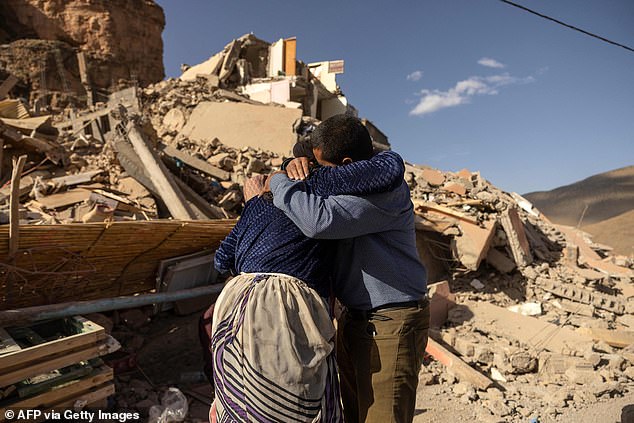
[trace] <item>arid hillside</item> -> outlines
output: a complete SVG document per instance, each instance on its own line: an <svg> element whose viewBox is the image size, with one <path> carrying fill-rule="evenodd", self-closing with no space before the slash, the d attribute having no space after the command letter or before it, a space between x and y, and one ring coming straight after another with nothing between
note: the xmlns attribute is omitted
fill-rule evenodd
<svg viewBox="0 0 634 423"><path fill-rule="evenodd" d="M614 247L616 252L628 255L633 254L634 234L634 166L630 166L592 176L581 181L548 191L534 192L523 196L530 201L551 220L556 223L573 226L577 226L581 220L581 228L594 236L595 241Z"/></svg>
<svg viewBox="0 0 634 423"><path fill-rule="evenodd" d="M630 211L609 219L589 225L583 226L581 229L593 235L593 240L602 244L608 245L613 247L617 253L621 254L634 256L634 209Z"/></svg>
<svg viewBox="0 0 634 423"><path fill-rule="evenodd" d="M535 192L523 195L548 217L557 223L574 226L578 224L580 218L583 213L582 225L588 225L602 221L634 209L634 165L596 175L577 182L548 191Z"/></svg>

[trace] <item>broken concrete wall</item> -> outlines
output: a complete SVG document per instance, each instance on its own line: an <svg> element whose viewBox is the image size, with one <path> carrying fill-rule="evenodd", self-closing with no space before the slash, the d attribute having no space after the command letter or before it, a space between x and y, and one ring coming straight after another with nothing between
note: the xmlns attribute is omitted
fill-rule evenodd
<svg viewBox="0 0 634 423"><path fill-rule="evenodd" d="M320 105L320 114L319 116L321 120L325 120L335 115L342 114L349 114L354 116L358 116L358 112L349 102L345 96L341 95L335 97L327 99L321 100Z"/></svg>

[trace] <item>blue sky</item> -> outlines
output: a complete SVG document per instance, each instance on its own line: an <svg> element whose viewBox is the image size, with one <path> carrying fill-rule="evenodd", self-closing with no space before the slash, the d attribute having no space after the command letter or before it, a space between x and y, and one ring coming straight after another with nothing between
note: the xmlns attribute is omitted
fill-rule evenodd
<svg viewBox="0 0 634 423"><path fill-rule="evenodd" d="M290 2L275 0L263 1L157 0L165 11L167 24L163 34L166 75L172 77L179 76L181 63L196 64L205 60L235 38L250 31L267 42L296 35L298 40L297 57L305 62L345 59L345 74L338 77L340 87L362 116L371 120L388 135L393 148L408 161L450 171L463 169L479 170L484 177L503 189L521 193L555 188L601 172L634 164L634 52L603 42L495 0L352 1ZM520 4L586 30L634 48L634 0L516 0Z"/></svg>

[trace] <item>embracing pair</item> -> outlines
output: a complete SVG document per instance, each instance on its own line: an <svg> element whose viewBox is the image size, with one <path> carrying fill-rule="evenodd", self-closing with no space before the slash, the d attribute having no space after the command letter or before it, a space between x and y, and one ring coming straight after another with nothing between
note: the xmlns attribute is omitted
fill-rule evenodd
<svg viewBox="0 0 634 423"><path fill-rule="evenodd" d="M247 201L240 219L216 253L215 266L220 272L233 274L214 306L211 345L217 422L340 422L412 422L418 375L427 340L429 309L426 297L426 272L417 255L413 210L408 187L404 181L404 162L398 154L388 151L374 155L371 137L359 118L337 115L321 123L311 135L310 142L317 165L310 170L308 158L294 159L284 171L270 175L261 194ZM344 307L334 329L331 299L336 297Z"/></svg>

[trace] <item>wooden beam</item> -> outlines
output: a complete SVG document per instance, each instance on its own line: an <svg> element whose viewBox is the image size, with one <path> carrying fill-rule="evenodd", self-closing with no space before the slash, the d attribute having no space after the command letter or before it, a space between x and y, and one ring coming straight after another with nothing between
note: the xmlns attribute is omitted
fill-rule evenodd
<svg viewBox="0 0 634 423"><path fill-rule="evenodd" d="M461 359L432 338L428 338L426 350L429 354L448 368L457 376L459 380L469 382L475 387L481 390L486 390L494 384L488 377L474 369Z"/></svg>
<svg viewBox="0 0 634 423"><path fill-rule="evenodd" d="M30 377L74 364L78 362L94 358L107 353L108 349L104 341L103 342L52 355L48 357L43 361L39 361L35 363L29 363L28 367L5 370L0 376L0 386L6 386L23 380Z"/></svg>
<svg viewBox="0 0 634 423"><path fill-rule="evenodd" d="M230 173L214 166L185 152L168 145L162 144L159 147L163 153L170 157L174 158L195 169L223 181L228 180L232 177Z"/></svg>
<svg viewBox="0 0 634 423"><path fill-rule="evenodd" d="M174 181L168 170L157 155L156 151L148 146L141 132L134 123L130 123L127 128L128 137L134 149L144 165L156 190L172 215L175 219L186 220L196 219L194 213L190 210L182 193Z"/></svg>
<svg viewBox="0 0 634 423"><path fill-rule="evenodd" d="M464 214L451 208L436 204L418 200L413 200L414 208L417 213L423 212L423 217L425 211L430 210L439 213L447 215L467 222L478 226L478 220L470 216Z"/></svg>
<svg viewBox="0 0 634 423"><path fill-rule="evenodd" d="M53 210L73 205L79 203L81 203L89 199L92 191L82 188L76 188L71 190L43 197L38 200L33 200L31 203L49 210Z"/></svg>
<svg viewBox="0 0 634 423"><path fill-rule="evenodd" d="M10 207L10 212L9 219L10 223L9 238L9 256L14 257L18 250L19 236L19 204L20 194L19 192L21 175L27 156L22 154L17 160L13 159L13 170L11 182Z"/></svg>
<svg viewBox="0 0 634 423"><path fill-rule="evenodd" d="M59 401L67 401L72 398L76 398L92 388L100 386L113 380L113 370L104 364L88 375L80 379L32 397L23 399L17 402L6 404L0 410L0 415L4 416L4 413L7 409L28 408L49 409L58 405Z"/></svg>
<svg viewBox="0 0 634 423"><path fill-rule="evenodd" d="M77 323L82 325L82 331L80 333L29 347L20 349L13 352L6 352L0 356L0 369L6 370L17 366L21 364L38 361L52 355L65 352L97 343L106 339L106 334L104 328L80 316L76 316L74 319Z"/></svg>
<svg viewBox="0 0 634 423"><path fill-rule="evenodd" d="M95 170L91 171L57 177L42 181L46 183L51 183L57 186L72 186L89 182L91 181L93 177L104 172L101 170Z"/></svg>

